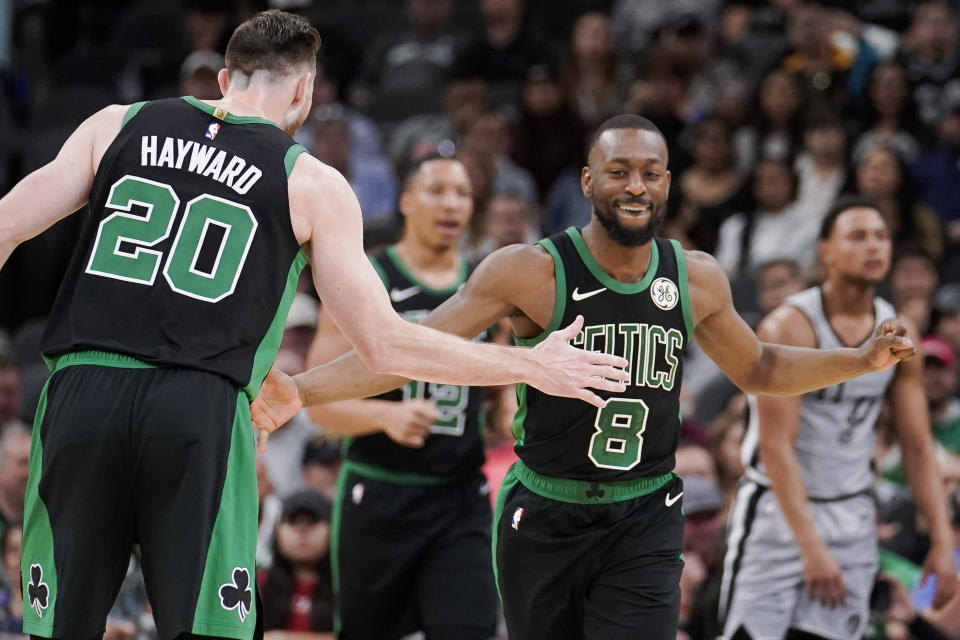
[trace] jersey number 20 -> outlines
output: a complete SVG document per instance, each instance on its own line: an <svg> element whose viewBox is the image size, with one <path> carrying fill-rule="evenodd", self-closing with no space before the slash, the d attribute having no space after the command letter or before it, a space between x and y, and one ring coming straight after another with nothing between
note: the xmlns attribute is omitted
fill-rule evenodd
<svg viewBox="0 0 960 640"><path fill-rule="evenodd" d="M249 207L205 193L188 202L171 248L163 266L163 274L170 287L177 293L207 302L217 302L231 295L234 291L258 224ZM106 205L115 211L101 221L86 271L91 274L149 286L154 284L163 257L162 252L151 249L171 235L181 201L171 186L127 174L112 185ZM212 257L201 264L202 250L208 242L216 242L215 226L220 232L218 246L210 247L206 255ZM146 217L130 213L134 204L146 207Z"/></svg>

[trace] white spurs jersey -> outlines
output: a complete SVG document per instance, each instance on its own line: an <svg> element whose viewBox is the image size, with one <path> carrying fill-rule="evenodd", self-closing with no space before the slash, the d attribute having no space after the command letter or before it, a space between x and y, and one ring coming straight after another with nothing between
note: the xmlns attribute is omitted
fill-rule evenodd
<svg viewBox="0 0 960 640"><path fill-rule="evenodd" d="M808 496L812 499L830 500L869 490L874 481L871 460L875 442L875 425L888 387L895 373L895 367L885 371L869 373L828 388L804 394L801 401L800 429L794 446L795 454L801 468ZM820 287L814 287L789 297L784 303L799 309L809 320L815 332L818 347L826 349L845 346L837 336L825 315ZM755 397L748 396L750 415L741 453L747 476L754 481L766 486L770 484L759 450L759 428ZM885 319L895 317L895 309L885 300L874 298L874 315L877 326Z"/></svg>

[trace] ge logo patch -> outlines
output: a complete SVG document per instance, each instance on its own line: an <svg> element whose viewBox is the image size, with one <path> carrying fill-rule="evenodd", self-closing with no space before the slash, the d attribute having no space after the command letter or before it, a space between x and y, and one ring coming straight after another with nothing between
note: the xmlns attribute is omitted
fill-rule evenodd
<svg viewBox="0 0 960 640"><path fill-rule="evenodd" d="M662 277L655 280L650 288L651 298L654 304L659 308L666 311L674 308L679 301L679 291L676 284L668 278Z"/></svg>
<svg viewBox="0 0 960 640"><path fill-rule="evenodd" d="M250 587L250 575L246 569L237 567L232 572L232 583L223 584L219 591L219 595L222 607L228 611L236 608L242 623L251 610L253 596Z"/></svg>

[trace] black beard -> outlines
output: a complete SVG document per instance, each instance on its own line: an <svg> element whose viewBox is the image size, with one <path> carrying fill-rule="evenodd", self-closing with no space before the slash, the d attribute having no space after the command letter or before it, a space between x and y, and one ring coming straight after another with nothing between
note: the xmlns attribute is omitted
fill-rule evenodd
<svg viewBox="0 0 960 640"><path fill-rule="evenodd" d="M628 228L621 223L616 213L612 210L614 205L602 206L595 197L591 197L593 212L596 217L609 236L616 244L626 247L633 247L642 246L650 242L659 230L664 220L664 207L662 203L658 205L650 201L626 201L622 203L650 204L650 216L646 225L641 228Z"/></svg>

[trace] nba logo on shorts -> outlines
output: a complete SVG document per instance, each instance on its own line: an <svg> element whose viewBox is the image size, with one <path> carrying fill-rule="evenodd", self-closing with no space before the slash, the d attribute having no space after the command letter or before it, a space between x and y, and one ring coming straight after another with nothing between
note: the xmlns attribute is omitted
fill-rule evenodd
<svg viewBox="0 0 960 640"><path fill-rule="evenodd" d="M219 123L211 123L208 128L205 134L205 137L211 140L215 139L219 131L220 127Z"/></svg>
<svg viewBox="0 0 960 640"><path fill-rule="evenodd" d="M362 502L365 490L364 483L358 483L353 486L352 491L352 500L354 504L359 504Z"/></svg>
<svg viewBox="0 0 960 640"><path fill-rule="evenodd" d="M518 530L520 521L523 515L524 511L524 507L517 507L513 515L512 524L511 526L514 530Z"/></svg>

